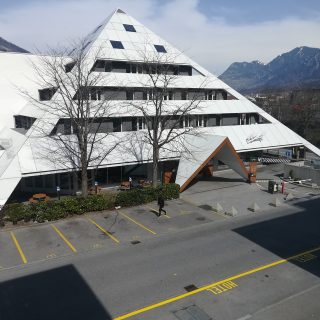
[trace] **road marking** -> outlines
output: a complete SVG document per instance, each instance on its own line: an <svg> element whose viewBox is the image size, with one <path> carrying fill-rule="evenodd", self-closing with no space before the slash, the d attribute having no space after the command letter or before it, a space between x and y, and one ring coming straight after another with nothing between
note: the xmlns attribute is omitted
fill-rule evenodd
<svg viewBox="0 0 320 320"><path fill-rule="evenodd" d="M55 225L51 224L51 226L54 230L64 241L69 247L72 251L76 253L77 251L76 249L71 243L64 235Z"/></svg>
<svg viewBox="0 0 320 320"><path fill-rule="evenodd" d="M226 291L228 291L238 286L235 282L231 281L227 281L227 282L222 283L218 285L212 286L206 290L216 295L220 294Z"/></svg>
<svg viewBox="0 0 320 320"><path fill-rule="evenodd" d="M92 219L87 217L88 222L89 221L93 224L100 230L109 237L115 242L118 244L121 242L115 237L107 231L101 226Z"/></svg>
<svg viewBox="0 0 320 320"><path fill-rule="evenodd" d="M155 209L147 205L145 205L145 207L158 214L158 210ZM172 217L170 215L166 214L167 215L162 215L165 217L170 219Z"/></svg>
<svg viewBox="0 0 320 320"><path fill-rule="evenodd" d="M220 285L226 282L233 281L240 278L244 277L269 268L274 267L289 261L293 260L306 254L309 254L318 251L320 251L320 247L316 247L316 248L291 256L287 258L278 260L268 264L237 274L216 282L186 293L167 299L151 305L141 308L129 313L120 316L113 319L114 320L120 320L127 319L131 317L163 306L183 299L188 297L199 293L209 289L214 286Z"/></svg>
<svg viewBox="0 0 320 320"><path fill-rule="evenodd" d="M48 259L52 259L57 257L55 253L51 253L47 255L46 258Z"/></svg>
<svg viewBox="0 0 320 320"><path fill-rule="evenodd" d="M129 220L142 228L147 231L155 235L156 235L156 232L155 232L147 227L138 222L132 218L128 216L124 213L118 210L116 210L120 213L119 214L123 216Z"/></svg>
<svg viewBox="0 0 320 320"><path fill-rule="evenodd" d="M27 260L25 255L16 237L12 231L10 231L10 234L15 245L20 255L22 261L25 265L27 262Z"/></svg>

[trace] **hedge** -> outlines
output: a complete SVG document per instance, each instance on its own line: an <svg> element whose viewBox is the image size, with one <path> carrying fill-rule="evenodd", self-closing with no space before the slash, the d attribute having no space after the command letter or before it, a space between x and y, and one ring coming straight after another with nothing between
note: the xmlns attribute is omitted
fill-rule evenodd
<svg viewBox="0 0 320 320"><path fill-rule="evenodd" d="M133 206L146 203L151 202L157 199L160 194L162 195L165 200L179 198L179 185L175 184L168 184L162 185L156 188L150 187L142 189L134 189L129 191L123 192L118 193L116 200L116 206L126 207Z"/></svg>
<svg viewBox="0 0 320 320"><path fill-rule="evenodd" d="M6 205L1 212L0 221L0 225L3 225L3 221L10 221L15 224L23 220L26 222L31 221L43 222L57 220L73 215L80 215L87 212L100 211L114 208L116 206L127 207L147 203L156 200L160 193L166 200L170 199L179 198L179 185L175 184L168 184L155 188L151 187L142 189L134 189L126 191L122 191L116 194L112 193L108 193L96 195L91 195L85 198L83 197L65 197L60 200L54 200L46 202L42 202L31 204L15 203Z"/></svg>

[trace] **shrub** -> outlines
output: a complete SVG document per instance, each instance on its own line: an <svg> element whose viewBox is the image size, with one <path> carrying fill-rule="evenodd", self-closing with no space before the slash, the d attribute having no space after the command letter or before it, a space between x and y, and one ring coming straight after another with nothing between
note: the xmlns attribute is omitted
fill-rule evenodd
<svg viewBox="0 0 320 320"><path fill-rule="evenodd" d="M92 211L100 211L113 208L117 205L122 207L131 206L147 203L156 200L160 193L166 199L179 198L179 185L175 184L160 185L156 188L150 187L142 189L134 189L117 193L113 193L109 192L96 195L91 195L85 198L83 197L65 197L58 201L41 202L28 204L17 203L6 205L3 212L4 220L10 221L15 224L22 220L26 221L36 221L40 223L43 222L56 220L64 218L70 215L79 214Z"/></svg>
<svg viewBox="0 0 320 320"><path fill-rule="evenodd" d="M156 188L150 187L142 189L136 189L125 191L118 193L117 197L115 202L117 206L121 206L124 207L137 205L147 203L152 201L157 200L158 195L161 193L165 200L179 198L179 185L175 184L167 184L165 185L161 185Z"/></svg>
<svg viewBox="0 0 320 320"><path fill-rule="evenodd" d="M19 221L24 220L27 210L27 206L21 203L12 203L14 204L9 204L4 207L4 219L8 221L10 221L14 224L15 224Z"/></svg>

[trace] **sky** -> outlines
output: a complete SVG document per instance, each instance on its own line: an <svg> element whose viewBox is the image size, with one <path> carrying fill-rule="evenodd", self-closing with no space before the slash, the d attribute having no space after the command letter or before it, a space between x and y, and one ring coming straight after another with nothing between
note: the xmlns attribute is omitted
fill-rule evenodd
<svg viewBox="0 0 320 320"><path fill-rule="evenodd" d="M45 52L46 48L64 45L85 36L110 14L115 8L120 8L129 14L170 43L178 48L208 70L217 75L221 74L231 63L236 62L259 60L264 63L268 63L278 55L300 46L320 47L320 0L182 0L27 0L0 0L0 36L32 52L36 49Z"/></svg>

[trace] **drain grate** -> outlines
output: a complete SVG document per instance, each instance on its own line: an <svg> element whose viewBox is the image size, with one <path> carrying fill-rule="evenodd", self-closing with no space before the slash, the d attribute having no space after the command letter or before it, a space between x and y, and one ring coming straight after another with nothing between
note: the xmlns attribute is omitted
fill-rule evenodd
<svg viewBox="0 0 320 320"><path fill-rule="evenodd" d="M197 306L196 305L192 305L190 306L177 311L172 312L175 316L177 318L180 320L212 320L212 318L206 313Z"/></svg>
<svg viewBox="0 0 320 320"><path fill-rule="evenodd" d="M189 285L183 288L188 292L190 292L195 290L199 288L197 287L193 284L192 284L190 285Z"/></svg>
<svg viewBox="0 0 320 320"><path fill-rule="evenodd" d="M135 245L140 243L142 242L138 240L134 240L130 242L132 243L131 244Z"/></svg>
<svg viewBox="0 0 320 320"><path fill-rule="evenodd" d="M207 219L204 217L197 217L196 220L201 221L203 221Z"/></svg>

